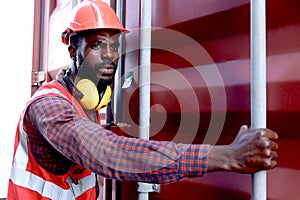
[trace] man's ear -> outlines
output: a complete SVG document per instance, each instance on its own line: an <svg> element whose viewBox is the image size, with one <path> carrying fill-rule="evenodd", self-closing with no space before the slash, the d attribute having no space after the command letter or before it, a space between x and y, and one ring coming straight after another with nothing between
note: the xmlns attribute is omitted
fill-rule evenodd
<svg viewBox="0 0 300 200"><path fill-rule="evenodd" d="M71 45L68 47L69 55L70 53L70 58L75 61L76 59L76 53L77 47L73 45Z"/></svg>

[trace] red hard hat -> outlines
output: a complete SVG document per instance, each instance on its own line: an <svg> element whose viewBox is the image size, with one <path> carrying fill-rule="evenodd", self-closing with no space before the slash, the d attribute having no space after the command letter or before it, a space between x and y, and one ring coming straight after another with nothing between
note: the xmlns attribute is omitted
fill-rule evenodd
<svg viewBox="0 0 300 200"><path fill-rule="evenodd" d="M130 32L123 27L113 9L109 5L104 2L100 0L85 0L74 7L73 12L72 10L72 15L69 28L66 29L62 34L62 42L67 45L69 44L69 38L71 33L83 31L85 30L102 29L118 30L122 33Z"/></svg>

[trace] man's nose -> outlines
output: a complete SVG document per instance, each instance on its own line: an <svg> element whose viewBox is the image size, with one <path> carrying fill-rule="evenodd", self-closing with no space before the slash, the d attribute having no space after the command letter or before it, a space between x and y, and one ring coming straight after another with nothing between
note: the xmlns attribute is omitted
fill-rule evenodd
<svg viewBox="0 0 300 200"><path fill-rule="evenodd" d="M101 56L103 60L113 60L114 56L114 54L110 47L110 45L106 45L102 50L102 52Z"/></svg>

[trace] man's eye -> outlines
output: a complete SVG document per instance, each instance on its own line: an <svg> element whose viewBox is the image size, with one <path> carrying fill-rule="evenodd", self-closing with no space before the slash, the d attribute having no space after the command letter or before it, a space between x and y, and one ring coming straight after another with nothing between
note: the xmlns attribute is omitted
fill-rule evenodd
<svg viewBox="0 0 300 200"><path fill-rule="evenodd" d="M105 47L106 44L100 41L96 41L92 43L91 48L96 50L101 48Z"/></svg>
<svg viewBox="0 0 300 200"><path fill-rule="evenodd" d="M117 51L120 45L119 43L115 43L111 45L111 49L115 51L116 49Z"/></svg>

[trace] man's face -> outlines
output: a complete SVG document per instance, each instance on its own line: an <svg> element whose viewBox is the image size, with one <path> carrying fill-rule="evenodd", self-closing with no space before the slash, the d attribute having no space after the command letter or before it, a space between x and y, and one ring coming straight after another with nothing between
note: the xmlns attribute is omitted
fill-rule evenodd
<svg viewBox="0 0 300 200"><path fill-rule="evenodd" d="M79 68L78 75L80 79L86 78L92 80L97 86L103 85L107 85L112 83L114 77L119 55L118 51L119 43L119 35L113 31L105 30L93 32L84 36L77 49L77 55L79 63Z"/></svg>

